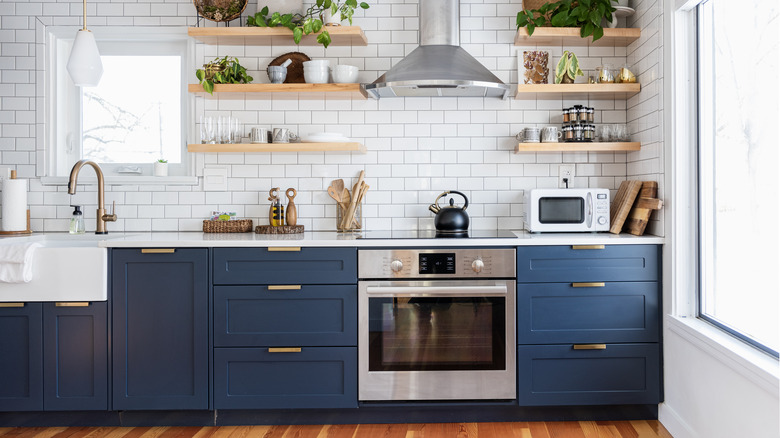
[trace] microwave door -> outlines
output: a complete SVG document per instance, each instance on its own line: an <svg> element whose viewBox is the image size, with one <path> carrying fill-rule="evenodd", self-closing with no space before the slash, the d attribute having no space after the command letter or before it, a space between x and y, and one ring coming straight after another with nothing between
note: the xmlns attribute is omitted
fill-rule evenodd
<svg viewBox="0 0 780 438"><path fill-rule="evenodd" d="M586 211L585 219L586 223L586 226L589 230L593 228L593 220L594 210L593 199L592 195L589 191L586 196L586 201L585 205Z"/></svg>

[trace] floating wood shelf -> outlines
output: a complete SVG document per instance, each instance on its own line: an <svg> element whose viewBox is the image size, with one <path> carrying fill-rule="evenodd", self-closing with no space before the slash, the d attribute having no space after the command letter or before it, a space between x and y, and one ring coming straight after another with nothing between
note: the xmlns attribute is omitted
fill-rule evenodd
<svg viewBox="0 0 780 438"><path fill-rule="evenodd" d="M618 83L614 84L518 84L515 99L558 99L562 98L573 99L626 99L640 92L641 88L640 83Z"/></svg>
<svg viewBox="0 0 780 438"><path fill-rule="evenodd" d="M598 142L569 142L547 143L532 143L519 143L515 150L515 153L532 152L612 152L639 151L641 146L639 142L610 142L606 143Z"/></svg>
<svg viewBox="0 0 780 438"><path fill-rule="evenodd" d="M320 84L298 83L281 84L261 83L253 83L251 84L215 84L214 90L214 94L234 93L289 93L312 92L343 93L343 97L351 97L355 94L359 94L365 97L361 90L361 84L357 83L338 83ZM200 84L188 84L188 92L211 96L205 92Z"/></svg>
<svg viewBox="0 0 780 438"><path fill-rule="evenodd" d="M529 36L526 27L518 28L515 38L514 46L612 46L623 47L627 46L638 39L641 35L641 30L638 28L604 28L604 33L603 37L592 43L592 36L584 38L580 37L580 28L546 27L537 27L534 31L533 35Z"/></svg>
<svg viewBox="0 0 780 438"><path fill-rule="evenodd" d="M278 143L274 144L188 144L187 148L189 152L215 152L219 153L230 152L354 152L365 153L366 149L364 145L358 142L330 142L326 143L292 143L282 144Z"/></svg>
<svg viewBox="0 0 780 438"><path fill-rule="evenodd" d="M269 45L294 45L292 30L282 27L248 27L188 27L188 35L207 44L232 45L252 45L256 46ZM331 37L331 46L367 46L367 40L363 30L358 26L328 26L327 30ZM316 40L318 34L309 34L302 37L300 46L310 46L319 45Z"/></svg>

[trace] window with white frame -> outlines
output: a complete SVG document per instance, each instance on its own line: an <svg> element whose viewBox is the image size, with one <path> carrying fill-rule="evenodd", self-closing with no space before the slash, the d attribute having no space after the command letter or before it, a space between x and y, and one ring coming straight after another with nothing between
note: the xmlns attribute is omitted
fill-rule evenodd
<svg viewBox="0 0 780 438"><path fill-rule="evenodd" d="M186 87L192 64L192 44L183 29L169 28L154 29L133 27L94 30L104 70L100 83L95 87L75 87L69 77L66 68L74 30L54 29L50 32L48 82L49 104L51 117L47 125L47 176L66 176L75 162L81 159L90 159L100 164L106 176L117 175L127 176L152 174L153 163L159 159L167 160L170 175L186 175L190 173L186 150L188 99Z"/></svg>
<svg viewBox="0 0 780 438"><path fill-rule="evenodd" d="M780 269L777 244L780 221L778 214L778 123L780 119L780 106L778 102L778 58L780 54L780 4L775 0L751 0L739 5L739 31L733 31L734 3L720 0L707 0L698 5L699 193L699 316L777 358L780 345L778 273Z"/></svg>

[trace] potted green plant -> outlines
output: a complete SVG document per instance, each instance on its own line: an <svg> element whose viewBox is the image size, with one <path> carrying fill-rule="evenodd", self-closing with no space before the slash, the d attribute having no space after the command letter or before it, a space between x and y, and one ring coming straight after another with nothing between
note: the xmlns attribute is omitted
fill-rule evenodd
<svg viewBox="0 0 780 438"><path fill-rule="evenodd" d="M168 163L166 159L161 158L154 162L154 168L153 175L156 176L167 176L168 174Z"/></svg>
<svg viewBox="0 0 780 438"><path fill-rule="evenodd" d="M202 66L205 68L196 70L196 76L206 92L213 94L214 84L234 84L249 83L254 79L248 75L245 67L241 66L237 58L228 56L221 58L217 57L211 62Z"/></svg>
<svg viewBox="0 0 780 438"><path fill-rule="evenodd" d="M317 42L327 48L331 42L331 37L327 30L323 29L323 12L329 10L332 15L340 14L341 20L347 19L351 26L354 12L356 8L369 9L369 4L355 0L344 0L343 4L340 0L316 0L315 4L308 8L304 14L275 12L270 15L267 5L254 15L247 18L247 26L274 27L279 26L286 27L292 30L295 44L299 44L303 35L321 32L317 37Z"/></svg>
<svg viewBox="0 0 780 438"><path fill-rule="evenodd" d="M568 51L564 51L563 54L556 67L555 76L555 84L568 83L573 83L577 76L584 76L584 74L580 68L578 59L574 53Z"/></svg>
<svg viewBox="0 0 780 438"><path fill-rule="evenodd" d="M522 10L517 14L516 23L517 28L526 27L529 35L532 35L536 27L546 26L559 27L580 27L580 37L585 38L592 35L593 42L603 37L602 19L608 23L612 21L612 13L616 11L612 4L619 0L559 0L559 1L545 3L537 9Z"/></svg>

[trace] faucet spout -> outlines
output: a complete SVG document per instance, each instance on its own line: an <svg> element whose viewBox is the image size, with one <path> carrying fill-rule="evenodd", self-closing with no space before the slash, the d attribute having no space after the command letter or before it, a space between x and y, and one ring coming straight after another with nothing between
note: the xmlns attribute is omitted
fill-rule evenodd
<svg viewBox="0 0 780 438"><path fill-rule="evenodd" d="M113 210L111 214L106 214L104 203L104 176L102 171L98 164L89 160L79 160L73 167L70 174L68 185L68 193L72 195L76 193L77 181L80 170L85 165L89 165L93 167L97 176L98 192L98 204L96 220L96 229L95 234L107 234L106 226L106 222L113 222L117 220L117 216Z"/></svg>

